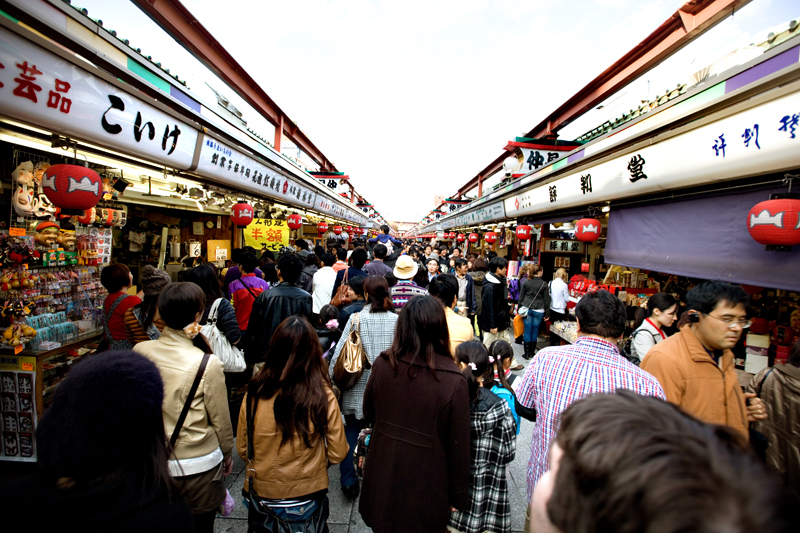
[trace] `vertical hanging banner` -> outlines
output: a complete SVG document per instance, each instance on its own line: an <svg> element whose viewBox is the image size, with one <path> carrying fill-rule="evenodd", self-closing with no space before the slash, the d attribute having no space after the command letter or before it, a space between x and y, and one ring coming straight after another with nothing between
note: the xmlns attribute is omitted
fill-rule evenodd
<svg viewBox="0 0 800 533"><path fill-rule="evenodd" d="M256 218L253 222L243 229L244 233L245 246L251 246L258 250L265 248L274 252L280 251L281 247L289 245L290 229L286 221L278 220Z"/></svg>

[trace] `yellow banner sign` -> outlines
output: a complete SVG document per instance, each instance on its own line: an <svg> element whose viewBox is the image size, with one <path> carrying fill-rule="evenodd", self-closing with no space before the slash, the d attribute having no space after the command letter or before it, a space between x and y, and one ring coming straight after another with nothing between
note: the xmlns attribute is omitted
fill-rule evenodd
<svg viewBox="0 0 800 533"><path fill-rule="evenodd" d="M265 248L274 252L278 252L282 246L288 246L289 242L290 230L286 221L256 218L251 224L244 228L244 238L246 246L251 246L257 250Z"/></svg>

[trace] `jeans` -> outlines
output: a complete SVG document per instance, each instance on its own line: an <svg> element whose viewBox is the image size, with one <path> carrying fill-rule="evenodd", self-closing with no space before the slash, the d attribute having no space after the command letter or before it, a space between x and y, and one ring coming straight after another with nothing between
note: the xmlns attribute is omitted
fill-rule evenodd
<svg viewBox="0 0 800 533"><path fill-rule="evenodd" d="M345 433L346 439L349 445L349 455L339 464L341 483L341 487L349 487L358 484L358 479L353 462L354 449L360 432L365 427L365 422L356 418L355 415L345 415Z"/></svg>
<svg viewBox="0 0 800 533"><path fill-rule="evenodd" d="M538 338L539 330L540 326L543 321L545 312L543 311L538 311L530 310L524 320L524 335L523 339L526 344L536 345Z"/></svg>

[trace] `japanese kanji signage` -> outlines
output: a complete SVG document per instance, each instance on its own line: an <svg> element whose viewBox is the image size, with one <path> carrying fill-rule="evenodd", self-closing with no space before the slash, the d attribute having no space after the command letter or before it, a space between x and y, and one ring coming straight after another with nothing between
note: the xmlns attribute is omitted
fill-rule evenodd
<svg viewBox="0 0 800 533"><path fill-rule="evenodd" d="M556 208L562 209L663 191L775 172L800 166L800 92L793 92L660 141L657 136L652 144L624 153L598 164L583 167L554 180L536 184L504 200L506 217L514 217L545 213ZM446 226L452 219L442 220Z"/></svg>
<svg viewBox="0 0 800 533"><path fill-rule="evenodd" d="M573 253L579 253L583 254L585 250L585 244L581 242L568 240L546 239L542 239L542 246L541 251L546 252Z"/></svg>
<svg viewBox="0 0 800 533"><path fill-rule="evenodd" d="M286 221L281 220L263 219L257 218L248 226L244 230L244 236L245 244L259 250L265 247L274 252L280 251L281 247L289 245L290 230Z"/></svg>
<svg viewBox="0 0 800 533"><path fill-rule="evenodd" d="M196 170L198 174L221 181L260 195L272 197L294 205L310 208L314 206L316 193L305 186L301 185L298 180L288 178L275 170L228 146L207 135L203 135L199 159Z"/></svg>
<svg viewBox="0 0 800 533"><path fill-rule="evenodd" d="M62 134L73 135L178 169L188 169L191 165L199 133L187 124L163 112L67 61L0 27L0 113Z"/></svg>
<svg viewBox="0 0 800 533"><path fill-rule="evenodd" d="M448 229L478 223L500 220L505 217L505 213L502 200L494 203L483 206L479 208L463 214L459 214L455 216L442 221L441 228Z"/></svg>

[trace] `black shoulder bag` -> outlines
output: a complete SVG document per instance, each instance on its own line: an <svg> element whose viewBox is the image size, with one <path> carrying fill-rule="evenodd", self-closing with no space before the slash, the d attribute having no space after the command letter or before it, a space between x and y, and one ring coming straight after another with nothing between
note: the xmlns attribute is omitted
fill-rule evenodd
<svg viewBox="0 0 800 533"><path fill-rule="evenodd" d="M209 353L205 353L199 367L196 375L176 424L172 435L170 439L170 445L173 450L174 448L190 407L205 371L210 355Z"/></svg>

